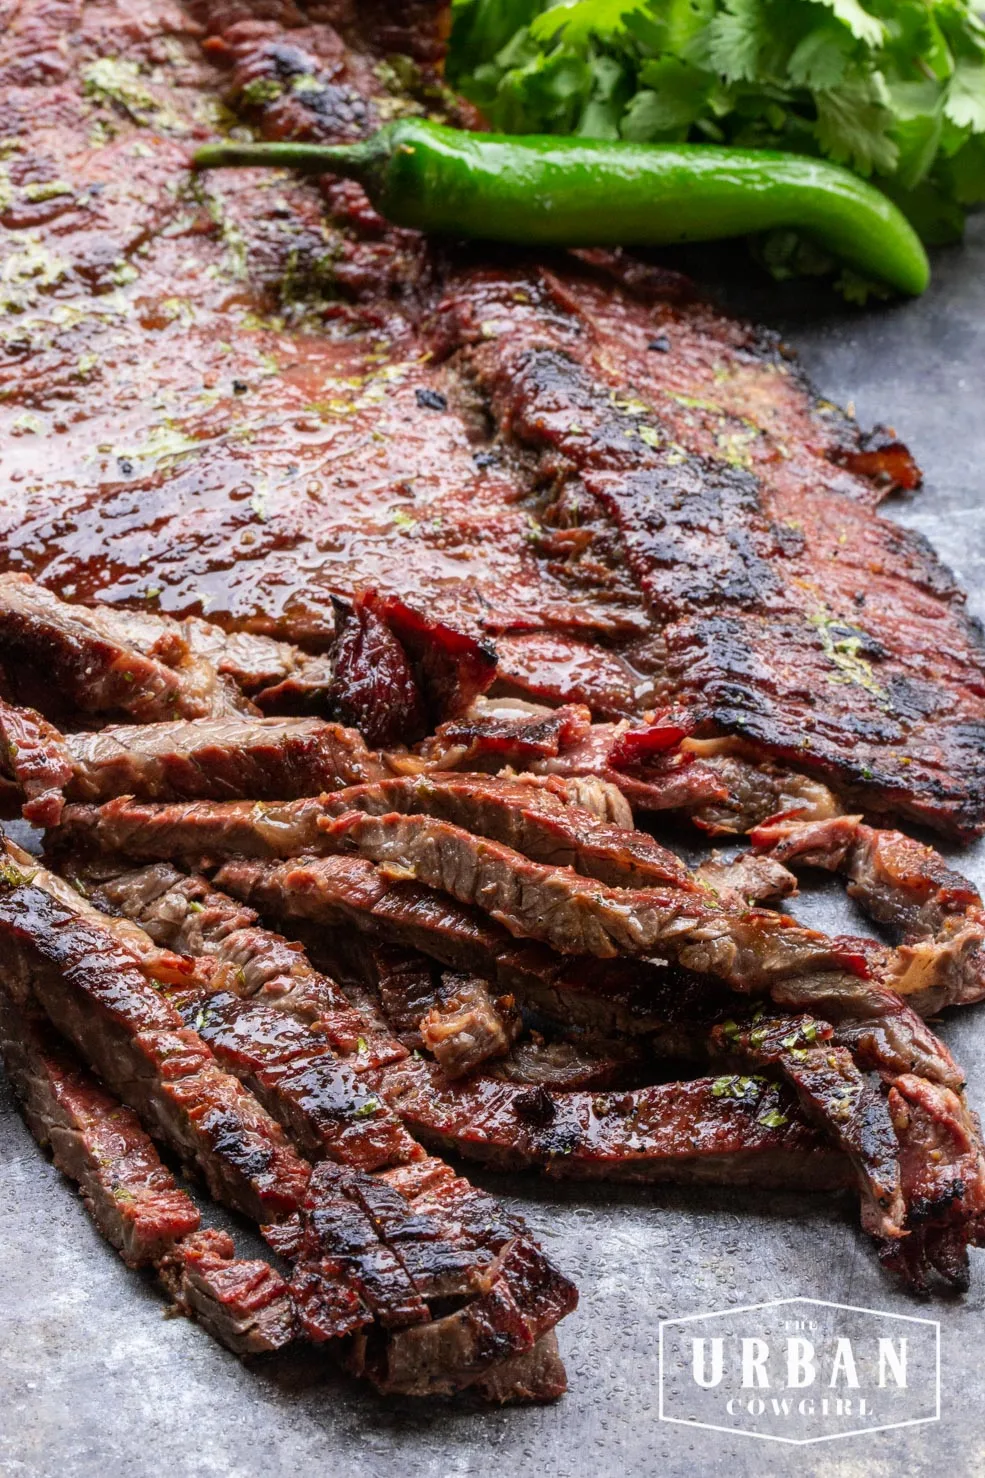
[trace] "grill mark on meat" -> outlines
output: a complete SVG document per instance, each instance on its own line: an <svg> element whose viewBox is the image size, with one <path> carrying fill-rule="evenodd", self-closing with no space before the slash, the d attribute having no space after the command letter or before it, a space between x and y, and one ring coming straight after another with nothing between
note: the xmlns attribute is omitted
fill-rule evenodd
<svg viewBox="0 0 985 1478"><path fill-rule="evenodd" d="M388 1051L383 1035L366 1020L351 1061L363 1077L343 1083L351 1097L344 1106L345 1133L308 1148L345 1164L345 1174L318 1166L298 1225L269 1229L271 1243L299 1261L292 1284L305 1329L315 1339L335 1338L364 1324L363 1306L390 1322L430 1316L421 1299L508 1300L520 1322L514 1352L527 1348L548 1329L550 1320L533 1318L551 1289L556 1296L555 1319L573 1307L574 1289L547 1264L517 1218L508 1219L510 1235L539 1272L534 1284L523 1285L505 1264L491 1280L483 1271L503 1249L496 1232L505 1215L493 1200L456 1179L458 1201L468 1201L476 1234L463 1244L460 1230L443 1215L408 1219L383 1180L360 1172L384 1164L407 1167L403 1183L415 1183L409 1167L422 1164L420 1151L366 1080L370 1072L407 1055L395 1042ZM255 926L252 911L164 864L154 868L102 878L90 895L146 923L157 942L201 952L225 965L244 960L248 987L268 993L270 1005L259 1006L183 988L187 1011L224 1062L261 1090L266 1071L294 1109L283 1116L296 1140L320 1126L308 1083L313 1056L325 1054L317 1036L326 992L334 1004L339 988L313 970L299 949ZM458 1324L434 1320L442 1329L427 1343L446 1346L445 1390L476 1381L474 1362L456 1365L454 1330L485 1316L459 1311ZM364 1367L388 1391L414 1387L387 1343ZM287 992L277 987L284 974L285 952L296 984ZM551 1380L545 1376L544 1396L558 1385L557 1364L550 1361ZM448 1178L452 1173L432 1162L433 1174ZM219 1016L219 1030L213 1031L212 1012ZM406 1301L408 1278L415 1294Z"/></svg>
<svg viewBox="0 0 985 1478"><path fill-rule="evenodd" d="M737 1053L752 1065L777 1067L794 1088L807 1118L825 1128L854 1164L862 1200L862 1224L870 1234L884 1239L905 1236L906 1207L901 1188L900 1148L888 1102L876 1075L860 1073L848 1049L832 1044L833 1028L811 1017L764 1019L750 1027L736 1027L735 1022L714 1029L712 1034L723 1050Z"/></svg>
<svg viewBox="0 0 985 1478"><path fill-rule="evenodd" d="M485 275L453 286L439 312L441 343L489 395L502 433L537 451L555 477L549 497L570 483L603 507L619 529L627 559L661 631L666 650L662 691L689 704L709 733L732 733L867 800L873 809L897 809L953 831L967 830L983 802L979 782L969 768L971 747L981 741L981 636L961 611L953 583L921 542L828 488L818 495L760 466L753 472L713 459L673 395L653 385L640 364L636 382L617 374L603 309L582 307L578 285L535 272ZM948 663L931 670L916 625L927 618L948 626ZM880 578L867 580L864 628L854 594L876 558ZM509 310L506 305L520 289L541 311ZM494 320L498 332L484 335L481 324Z"/></svg>
<svg viewBox="0 0 985 1478"><path fill-rule="evenodd" d="M770 856L798 867L815 867L843 874L848 880L847 891L873 920L891 926L902 941L897 950L886 952L884 966L887 980L921 1015L930 1016L946 1006L972 1003L985 997L985 913L978 890L934 849L897 832L867 827L859 816L844 816L818 822L779 819L761 826L750 834L754 847L768 851Z"/></svg>
<svg viewBox="0 0 985 1478"><path fill-rule="evenodd" d="M210 891L202 881L184 878L170 869L154 878L129 874L105 881L94 893L97 901L124 913L174 949L206 957L237 970L232 983L229 969L167 989L166 994L186 1024L207 1044L223 1068L237 1077L284 1128L303 1155L314 1161L326 1157L369 1171L417 1156L421 1152L385 1105L361 1080L361 1071L407 1055L347 1004L341 1013L336 1001L346 999L333 981L312 971L299 948L252 925L253 913ZM241 978L246 999L225 987ZM337 1028L332 1042L329 1032L343 1017L342 1043Z"/></svg>
<svg viewBox="0 0 985 1478"><path fill-rule="evenodd" d="M179 954L207 958L229 968L220 973L220 984L250 1002L276 1005L277 1010L315 1029L358 1071L405 1055L388 1034L351 1003L343 990L330 976L312 968L301 946L258 926L256 912L211 889L204 879L183 874L164 862L144 869L122 871L110 864L76 874L92 900L101 908L136 922L155 942Z"/></svg>

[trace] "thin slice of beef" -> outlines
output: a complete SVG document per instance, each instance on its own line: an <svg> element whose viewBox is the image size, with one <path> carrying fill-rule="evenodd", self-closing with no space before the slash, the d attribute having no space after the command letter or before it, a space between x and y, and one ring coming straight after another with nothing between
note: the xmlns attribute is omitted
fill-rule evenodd
<svg viewBox="0 0 985 1478"><path fill-rule="evenodd" d="M851 954L789 920L761 911L732 912L715 908L708 892L693 880L679 859L644 834L607 827L589 814L521 786L514 802L510 783L483 777L457 777L442 786L429 776L357 790L359 803L387 808L391 800L442 808L446 804L478 826L507 835L536 853L557 858L562 865L549 867L498 841L479 838L460 826L422 814L344 814L351 800L345 793L281 804L201 803L156 807L120 799L100 808L68 807L55 843L61 848L92 845L140 860L176 856L196 863L233 856L282 857L318 852L354 852L481 908L503 920L514 933L542 939L566 953L586 952L612 958L620 948L638 956L669 950L695 970L757 981L811 964L818 968L854 964ZM569 871L573 859L585 870L626 881L645 875L650 885L643 889L611 887Z"/></svg>
<svg viewBox="0 0 985 1478"><path fill-rule="evenodd" d="M392 773L381 757L368 749L359 734L340 725L309 718L254 718L232 716L218 719L109 728L92 733L70 733L61 741L72 770L61 783L68 800L95 802L126 794L149 800L249 798L255 800L282 799L317 794L388 777Z"/></svg>
<svg viewBox="0 0 985 1478"><path fill-rule="evenodd" d="M885 955L886 980L922 1015L931 1015L946 1006L972 1003L985 997L985 911L977 888L934 849L898 832L865 826L860 816L842 816L816 822L779 818L758 827L750 834L754 846L774 859L798 867L814 867L840 873L849 880L847 890L871 918L893 929L901 945Z"/></svg>
<svg viewBox="0 0 985 1478"><path fill-rule="evenodd" d="M222 1068L240 1080L290 1136L293 1143L310 1161L326 1157L368 1171L417 1157L421 1152L382 1100L361 1081L360 1072L406 1056L405 1050L385 1037L349 1007L344 1016L355 1025L356 1038L343 1043L341 1056L324 1028L321 1007L327 994L332 1005L341 993L335 983L313 972L298 948L243 921L242 907L171 871L172 876L154 877L152 888L146 875L125 874L104 882L90 896L124 914L173 948L219 963L219 970L160 987L165 997L214 1054ZM299 977L305 977L307 1009L298 1010ZM331 1012L325 1026L337 1026L339 1012ZM189 918L198 925L194 933L184 926Z"/></svg>
<svg viewBox="0 0 985 1478"><path fill-rule="evenodd" d="M299 1336L297 1315L288 1285L278 1272L262 1259L236 1259L234 1242L228 1234L215 1229L204 1229L178 1243L162 1260L158 1268L159 1280L179 1309L200 1324L219 1341L239 1356L266 1354L283 1348Z"/></svg>
<svg viewBox="0 0 985 1478"><path fill-rule="evenodd" d="M778 1068L795 1090L807 1118L826 1130L855 1166L862 1199L862 1224L869 1233L882 1239L904 1236L907 1209L901 1189L900 1146L887 1098L877 1075L860 1072L847 1048L832 1043L833 1027L810 1016L759 1019L750 1025L724 1024L711 1033L725 1052L738 1054L750 1065Z"/></svg>
<svg viewBox="0 0 985 1478"><path fill-rule="evenodd" d="M65 712L129 714L141 722L182 718L192 719L238 711L255 711L232 682L222 677L208 658L195 653L183 624L163 617L69 604L25 576L0 575L0 661L20 703L33 704L56 720Z"/></svg>
<svg viewBox="0 0 985 1478"><path fill-rule="evenodd" d="M85 1204L100 1231L131 1268L156 1264L176 1243L199 1228L200 1214L191 1199L179 1189L135 1115L97 1083L54 1032L41 1013L29 1005L18 1006L5 989L0 989L0 1041L6 1073L19 1099L27 1124L38 1143L50 1151L58 1169L78 1186Z"/></svg>
<svg viewBox="0 0 985 1478"><path fill-rule="evenodd" d="M297 1209L310 1169L293 1151L277 1125L235 1078L221 1071L208 1047L161 995L158 981L144 973L132 954L92 911L72 908L59 887L49 887L44 869L27 870L7 855L0 884L0 927L9 987L19 1003L35 995L57 1028L116 1093L138 1113L147 1127L203 1178L216 1198L259 1221L276 1221Z"/></svg>
<svg viewBox="0 0 985 1478"><path fill-rule="evenodd" d="M448 1081L436 1064L413 1059L379 1073L379 1088L422 1142L504 1169L537 1167L552 1175L566 1178L742 1184L828 1189L849 1183L848 1165L819 1132L807 1127L789 1090L760 1076L743 1079L743 1092L725 1091L721 1079L700 1079L633 1090L602 1093L557 1090L515 1084L496 1077L475 1076L456 1084Z"/></svg>
<svg viewBox="0 0 985 1478"><path fill-rule="evenodd" d="M395 958L408 960L407 950L418 951L454 969L475 972L546 1016L605 1034L648 1035L658 1033L674 1042L667 1055L682 1055L677 1049L689 1039L691 1027L733 1013L734 997L720 983L661 964L622 960L598 961L559 956L538 943L519 941L485 915L417 883L389 878L365 858L329 856L275 864L245 860L227 862L216 876L217 884L275 917L290 920L295 931L311 921L330 953L355 931L398 947ZM426 969L416 987L429 990L433 976ZM402 999L415 986L397 981ZM420 966L410 963L410 971L419 978ZM404 1020L398 1029L409 1030L412 1025Z"/></svg>
<svg viewBox="0 0 985 1478"><path fill-rule="evenodd" d="M355 786L324 802L326 816L341 816L353 810L380 817L394 813L432 816L515 849L535 861L568 868L611 885L696 887L683 862L647 834L602 821L593 813L571 803L567 787L556 783L535 786L492 776L432 773Z"/></svg>
<svg viewBox="0 0 985 1478"><path fill-rule="evenodd" d="M357 1070L402 1058L404 1053L390 1035L352 1004L340 986L326 973L313 969L300 945L259 926L255 911L212 889L204 879L180 873L168 863L135 870L106 865L100 869L72 870L72 877L98 907L136 923L158 944L181 955L203 956L225 967L214 983L248 1001L275 1007L315 1030ZM192 1001L214 982L196 978L191 991L185 981L179 982L186 998Z"/></svg>
<svg viewBox="0 0 985 1478"><path fill-rule="evenodd" d="M49 1150L58 1169L78 1186L83 1200L98 1229L130 1267L153 1267L175 1305L240 1356L278 1350L295 1338L295 1313L286 1283L265 1261L236 1259L232 1237L216 1230L199 1231L200 1215L194 1203L175 1183L134 1114L104 1090L56 1035L40 1013L16 1005L5 989L0 991L0 1026L4 1064L31 1132L42 1147Z"/></svg>
<svg viewBox="0 0 985 1478"><path fill-rule="evenodd" d="M102 879L89 893L147 924L158 942L189 948L225 968L241 959L252 995L246 1001L197 985L180 984L171 991L226 1066L244 1078L321 1164L315 1172L299 1225L268 1229L270 1242L292 1258L301 1258L293 1283L305 1327L316 1338L331 1338L364 1325L368 1314L391 1324L422 1316L421 1301L485 1297L484 1269L500 1254L504 1239L495 1229L503 1226L526 1247L525 1257L539 1273L531 1285L507 1285L499 1292L522 1312L521 1327L529 1333L528 1304L542 1302L547 1288L566 1291L554 1314L559 1319L575 1295L530 1241L521 1222L435 1161L427 1166L369 1077L407 1054L394 1042L389 1051L370 1020L363 1029L381 1043L374 1050L360 1037L348 1062L330 1064L318 1016L305 1012L302 1002L318 1002L317 975L297 948L255 926L253 913L203 883L163 866ZM460 1203L471 1205L475 1235L463 1241L459 1223L448 1224L448 1214L408 1217L385 1179L362 1171L387 1163L403 1185L454 1179ZM365 1370L391 1390L408 1379L389 1370L390 1346L374 1341L375 1354ZM461 1370L447 1363L442 1377L449 1391L475 1379L472 1363ZM291 990L271 990L283 973L285 949L297 984ZM509 1350L530 1348L525 1333ZM405 1276L411 1280L415 1298L409 1298ZM337 1175L324 1164L343 1166ZM448 1342L448 1360L457 1346Z"/></svg>
<svg viewBox="0 0 985 1478"><path fill-rule="evenodd" d="M72 756L62 735L35 710L15 707L0 700L0 772L14 783L22 793L24 818L39 826L57 826L63 809L65 789L71 782L74 771Z"/></svg>

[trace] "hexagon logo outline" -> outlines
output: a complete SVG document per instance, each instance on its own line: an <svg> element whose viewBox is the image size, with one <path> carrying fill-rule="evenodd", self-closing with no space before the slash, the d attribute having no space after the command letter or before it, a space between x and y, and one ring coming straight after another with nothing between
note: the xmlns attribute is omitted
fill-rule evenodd
<svg viewBox="0 0 985 1478"><path fill-rule="evenodd" d="M728 1435L801 1446L928 1424L941 1419L941 1345L939 1320L799 1295L660 1320L658 1326L658 1420L695 1429L718 1431ZM934 1329L934 1405L933 1414L805 1437L796 1437L670 1415L665 1412L665 1331L673 1327L793 1305L809 1306L886 1319Z"/></svg>

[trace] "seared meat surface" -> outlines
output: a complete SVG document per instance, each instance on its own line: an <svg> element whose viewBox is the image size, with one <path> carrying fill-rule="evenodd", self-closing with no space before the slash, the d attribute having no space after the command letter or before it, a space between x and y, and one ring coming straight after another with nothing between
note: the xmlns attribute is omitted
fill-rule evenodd
<svg viewBox="0 0 985 1478"><path fill-rule="evenodd" d="M215 134L355 140L405 109L482 125L440 82L447 5L433 0L302 6L246 0L21 0L0 41L0 391L0 807L45 827L48 869L8 843L0 864L0 1035L5 1063L34 1134L81 1190L99 1228L130 1264L152 1267L172 1300L240 1354L303 1340L328 1349L385 1393L552 1400L566 1385L554 1331L578 1296L519 1218L432 1153L574 1178L854 1189L882 1260L913 1290L968 1286L968 1251L985 1237L985 1149L960 1068L921 1016L985 994L985 916L978 893L930 847L872 824L891 814L964 838L985 829L985 647L949 574L922 541L877 513L887 492L918 487L920 471L891 431L867 436L815 394L774 337L721 315L675 274L596 251L543 258L432 242L382 222L353 184L270 173L191 175L188 147ZM806 865L834 870L894 941L829 937L773 910ZM238 1258L226 1234L204 1230L152 1141L260 1230L288 1269ZM668 811L710 833L751 833L752 852L692 869L633 819Z"/></svg>
<svg viewBox="0 0 985 1478"><path fill-rule="evenodd" d="M0 340L3 563L70 597L183 615L202 612L235 632L268 632L326 652L338 635L331 599L409 598L432 619L496 649L500 690L588 706L612 719L682 702L702 736L736 736L752 754L813 774L873 812L893 811L965 835L985 819L980 764L985 722L981 641L948 574L921 541L873 512L884 492L919 479L903 448L886 435L867 441L849 420L818 401L773 340L695 300L678 278L593 255L544 263L462 258L381 223L352 185L255 175L190 177L185 150L210 133L220 97L263 137L357 138L412 98L388 96L376 62L413 35L419 93L463 123L470 118L432 90L444 5L321 8L317 22L292 7L129 5L124 22L112 0L78 6L68 54L61 45L65 15L48 0L21 4L0 50L11 188L2 216L16 331ZM155 704L211 704L168 670ZM377 696L340 711L371 726L389 715ZM411 729L423 722L413 702L402 710Z"/></svg>

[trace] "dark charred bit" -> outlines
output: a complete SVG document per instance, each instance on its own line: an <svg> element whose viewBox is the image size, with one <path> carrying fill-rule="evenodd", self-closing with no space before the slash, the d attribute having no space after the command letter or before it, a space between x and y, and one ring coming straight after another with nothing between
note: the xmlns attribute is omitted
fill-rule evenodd
<svg viewBox="0 0 985 1478"><path fill-rule="evenodd" d="M554 1121L557 1111L554 1100L545 1086L541 1085L518 1094L513 1103L514 1110L518 1118L536 1127L547 1127Z"/></svg>
<svg viewBox="0 0 985 1478"><path fill-rule="evenodd" d="M333 648L334 674L328 695L332 713L341 722L358 729L371 747L416 742L427 730L424 702L407 656L401 643L373 608L371 593L362 593L351 604L333 597L337 634Z"/></svg>
<svg viewBox="0 0 985 1478"><path fill-rule="evenodd" d="M369 746L415 743L441 722L463 713L491 684L496 674L496 654L494 646L416 611L396 595L380 595L374 590L360 591L350 603L333 596L337 633L333 650L334 674L328 695L334 717L359 729Z"/></svg>
<svg viewBox="0 0 985 1478"><path fill-rule="evenodd" d="M396 636L412 661L425 700L431 729L442 721L462 715L477 697L489 690L497 674L497 650L490 640L477 638L445 622L423 614L392 593L373 600L374 608Z"/></svg>

